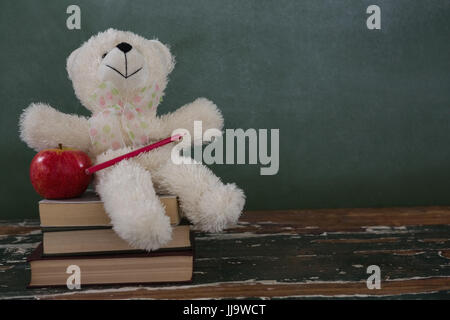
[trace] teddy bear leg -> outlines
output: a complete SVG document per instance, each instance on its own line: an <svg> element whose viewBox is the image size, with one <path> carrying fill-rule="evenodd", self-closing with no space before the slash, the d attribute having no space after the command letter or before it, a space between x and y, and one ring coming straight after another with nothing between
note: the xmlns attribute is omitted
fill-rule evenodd
<svg viewBox="0 0 450 320"><path fill-rule="evenodd" d="M112 224L115 231L121 238L125 240L132 246L139 249L149 250L156 250L171 240L171 231L170 220L156 194L153 186L151 174L136 162L128 160L123 161L112 168L106 170L99 175L96 189L104 203L105 210L111 219Z"/></svg>
<svg viewBox="0 0 450 320"><path fill-rule="evenodd" d="M222 230L228 226L236 223L242 211L245 201L245 196L242 190L237 187L234 183L228 184L223 184L219 178L213 174L211 170L205 166L200 164L184 164L176 165L170 160L154 172L153 176L156 184L163 190L175 194L179 197L181 209L187 218L193 223L195 228L203 231L212 232L217 232Z"/></svg>

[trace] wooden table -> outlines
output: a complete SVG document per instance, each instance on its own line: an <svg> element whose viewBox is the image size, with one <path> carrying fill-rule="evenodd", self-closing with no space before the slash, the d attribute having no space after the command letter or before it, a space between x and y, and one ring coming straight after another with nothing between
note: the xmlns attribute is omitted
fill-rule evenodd
<svg viewBox="0 0 450 320"><path fill-rule="evenodd" d="M197 233L195 239L196 251L193 283L188 285L144 286L127 287L115 286L86 287L78 291L71 291L65 288L25 289L31 273L25 259L41 240L38 221L0 222L0 298L63 299L112 299L147 298L179 299L216 298L289 298L305 299L316 298L407 299L450 298L450 207L418 207L414 208L305 210L246 212L237 226L221 234L209 234ZM381 271L381 289L369 290L366 285L367 269L371 265L378 265Z"/></svg>

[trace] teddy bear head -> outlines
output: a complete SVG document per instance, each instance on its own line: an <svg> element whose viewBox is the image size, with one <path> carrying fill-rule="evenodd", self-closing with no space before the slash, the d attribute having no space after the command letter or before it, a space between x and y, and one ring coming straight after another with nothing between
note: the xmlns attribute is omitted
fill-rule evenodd
<svg viewBox="0 0 450 320"><path fill-rule="evenodd" d="M132 95L137 90L153 87L159 91L160 97L167 84L167 77L174 67L175 61L168 48L157 40L149 40L130 32L126 32L113 29L109 29L92 37L80 47L72 52L67 60L67 72L72 82L76 95L83 105L93 113L100 111L101 107L93 97L98 87L107 84L113 87L115 92L120 92L122 96Z"/></svg>

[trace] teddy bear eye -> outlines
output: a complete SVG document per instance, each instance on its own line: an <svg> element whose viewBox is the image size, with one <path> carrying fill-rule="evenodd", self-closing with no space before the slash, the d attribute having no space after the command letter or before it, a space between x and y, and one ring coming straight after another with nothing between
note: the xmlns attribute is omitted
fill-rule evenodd
<svg viewBox="0 0 450 320"><path fill-rule="evenodd" d="M104 59L107 54L107 52L102 55L102 59Z"/></svg>

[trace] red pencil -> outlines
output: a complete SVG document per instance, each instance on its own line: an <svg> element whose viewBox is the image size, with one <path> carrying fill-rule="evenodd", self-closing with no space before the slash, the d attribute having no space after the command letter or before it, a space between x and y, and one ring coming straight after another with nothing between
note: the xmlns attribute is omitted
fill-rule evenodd
<svg viewBox="0 0 450 320"><path fill-rule="evenodd" d="M98 171L109 167L123 160L135 157L144 152L146 152L160 147L172 142L180 140L184 135L178 134L171 137L162 140L155 143L141 148L120 156L99 164L92 166L85 170L86 174L92 174Z"/></svg>

